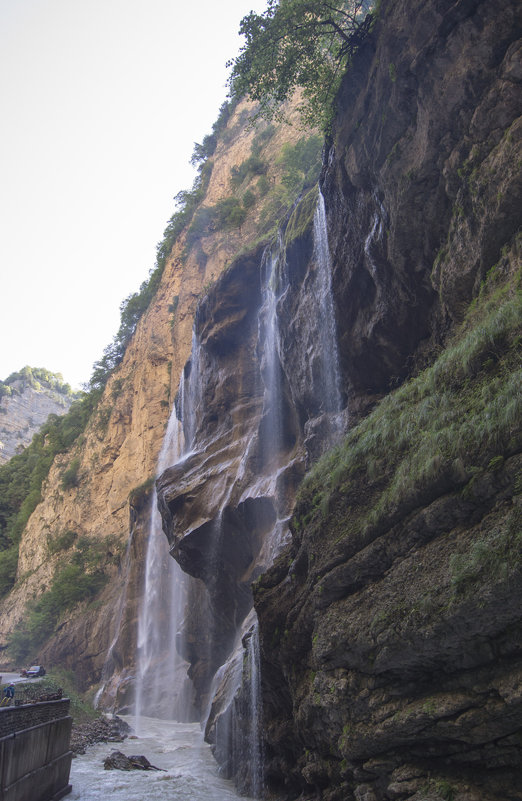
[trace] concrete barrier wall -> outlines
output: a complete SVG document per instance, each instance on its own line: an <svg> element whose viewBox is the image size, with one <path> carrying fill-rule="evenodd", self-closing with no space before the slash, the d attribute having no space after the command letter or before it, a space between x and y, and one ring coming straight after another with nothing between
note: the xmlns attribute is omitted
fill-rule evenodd
<svg viewBox="0 0 522 801"><path fill-rule="evenodd" d="M0 707L0 738L20 730L27 729L42 723L68 716L70 703L69 699L65 698L54 701L48 701L18 706Z"/></svg>
<svg viewBox="0 0 522 801"><path fill-rule="evenodd" d="M72 754L69 748L72 719L68 714L69 704L68 698L57 702L44 702L29 706L0 709L0 731L10 727L10 731L0 738L0 801L55 801L70 792L69 777ZM10 713L8 717L4 717L6 712Z"/></svg>

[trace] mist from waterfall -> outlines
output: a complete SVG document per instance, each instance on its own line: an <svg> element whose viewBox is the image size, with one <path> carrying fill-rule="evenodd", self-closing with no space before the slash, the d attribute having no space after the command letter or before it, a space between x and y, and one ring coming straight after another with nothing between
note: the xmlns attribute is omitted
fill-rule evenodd
<svg viewBox="0 0 522 801"><path fill-rule="evenodd" d="M121 633L121 629L128 596L129 583L131 572L131 554L136 525L132 523L123 561L122 574L124 578L124 584L118 602L116 613L114 620L114 633L107 652L102 670L100 685L94 699L94 708L97 709L101 699L111 683L111 679L115 673L117 664L120 661L117 656L117 647ZM112 704L116 706L116 691L112 700Z"/></svg>
<svg viewBox="0 0 522 801"><path fill-rule="evenodd" d="M193 720L192 685L187 676L187 664L180 656L176 645L183 619L187 596L187 578L176 561L170 556L168 542L162 528L156 493L154 488L150 518L143 593L138 622L136 694L135 703L136 726L139 731L139 719L145 715L180 721ZM174 403L167 427L157 465L158 474L181 459L184 451L184 440L182 423ZM181 387L181 409L183 406L183 388Z"/></svg>

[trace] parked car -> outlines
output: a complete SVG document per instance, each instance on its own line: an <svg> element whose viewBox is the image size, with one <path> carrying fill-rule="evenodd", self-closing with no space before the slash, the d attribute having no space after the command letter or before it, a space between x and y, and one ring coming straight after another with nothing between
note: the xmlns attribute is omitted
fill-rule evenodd
<svg viewBox="0 0 522 801"><path fill-rule="evenodd" d="M45 676L46 672L43 666L38 665L34 665L25 671L22 671L21 674L28 678Z"/></svg>

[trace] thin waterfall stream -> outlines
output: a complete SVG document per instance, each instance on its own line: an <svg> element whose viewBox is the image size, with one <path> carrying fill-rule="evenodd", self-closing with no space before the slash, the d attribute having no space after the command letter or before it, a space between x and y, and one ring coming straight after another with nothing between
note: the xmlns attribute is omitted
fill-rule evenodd
<svg viewBox="0 0 522 801"><path fill-rule="evenodd" d="M340 387L340 372L335 317L332 288L332 271L330 251L329 247L325 203L323 194L319 190L318 201L314 218L314 248L318 271L318 283L319 295L318 299L319 325L319 330L322 358L322 374L320 379L323 389L323 410L328 413L339 412L342 406L342 399Z"/></svg>
<svg viewBox="0 0 522 801"><path fill-rule="evenodd" d="M176 643L183 617L187 594L187 578L176 561L170 556L167 540L162 530L161 519L157 504L156 490L154 489L151 510L143 596L138 622L136 694L135 708L136 728L139 733L141 719L144 715L155 716L177 721L190 720L192 716L192 687L187 675L187 665L179 655ZM174 403L158 460L157 474L183 458L184 440L181 421Z"/></svg>

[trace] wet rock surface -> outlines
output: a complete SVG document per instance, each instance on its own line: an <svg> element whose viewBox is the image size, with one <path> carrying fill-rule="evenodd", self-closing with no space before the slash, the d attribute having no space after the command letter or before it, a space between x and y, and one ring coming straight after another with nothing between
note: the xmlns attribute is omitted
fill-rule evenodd
<svg viewBox="0 0 522 801"><path fill-rule="evenodd" d="M242 765L230 767L231 729L241 730L248 711L232 679L238 664L231 651L252 604L250 586L275 555L264 550L275 523L288 520L303 473L346 428L365 416L380 398L434 360L494 265L513 273L518 260L522 199L520 118L522 81L517 61L522 24L520 5L512 0L431 0L427 3L383 2L379 21L345 78L321 179L332 261L334 308L339 355L340 405L331 403L326 394L325 345L321 331L319 258L314 237L315 191L301 200L287 224L280 270L267 282L269 257L258 249L236 260L208 294L196 314L195 347L184 371L194 417L183 421L190 449L185 460L166 470L157 481L158 499L172 554L192 577L183 646L202 709L207 706L214 671L228 659L231 676L220 678L206 732L222 765L241 779ZM502 521L515 493L511 475L508 494L490 478L484 484L485 501L471 503L459 494L471 479L452 464L429 490L398 505L390 519L361 539L345 537L343 525L368 494L363 484L354 498L340 500L317 529L294 526L292 547L256 584L256 603L262 634L267 777L270 787L291 797L374 801L451 797L453 773L462 773L458 791L474 801L506 792L520 767L518 678L519 654L513 643L521 628L518 607L502 582L490 588L479 609L463 597L453 602L448 578L449 544L457 550ZM277 359L270 365L264 344L274 309L264 305L264 285L276 287ZM278 418L269 415L265 390L271 380L278 385ZM474 764L484 771L503 772L497 783L473 779ZM515 596L520 590L518 577L508 577ZM301 509L301 520L311 519L314 509ZM498 687L511 686L508 702Z"/></svg>
<svg viewBox="0 0 522 801"><path fill-rule="evenodd" d="M133 755L127 756L121 752L116 750L106 757L103 764L105 770L110 770L114 769L127 771L130 770L153 770L157 771L162 769L152 765L146 757L142 755Z"/></svg>
<svg viewBox="0 0 522 801"><path fill-rule="evenodd" d="M519 3L503 0L494 5L478 0L434 0L424 4L395 2L384 8L373 35L365 44L345 79L338 100L339 108L322 181L327 213L344 390L356 415L365 409L372 400L393 388L442 343L453 322L460 321L474 292L521 226L522 181L519 167L521 147L520 53L521 15Z"/></svg>

